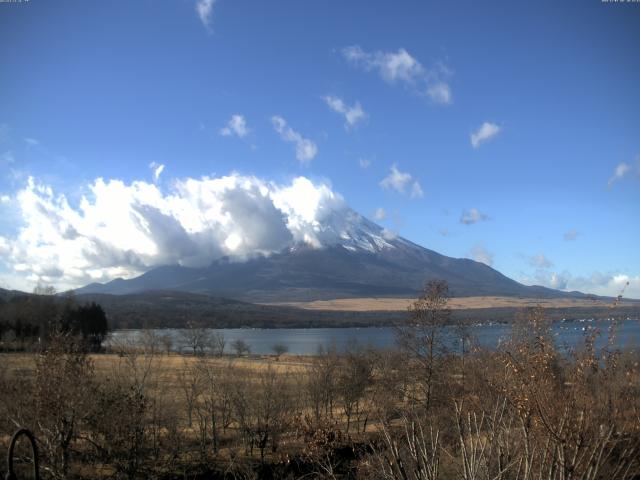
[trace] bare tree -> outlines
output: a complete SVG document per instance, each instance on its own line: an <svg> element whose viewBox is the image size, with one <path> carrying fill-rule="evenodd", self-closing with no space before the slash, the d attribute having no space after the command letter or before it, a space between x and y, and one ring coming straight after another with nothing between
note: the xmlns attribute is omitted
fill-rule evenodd
<svg viewBox="0 0 640 480"><path fill-rule="evenodd" d="M161 337L157 334L155 330L147 328L143 328L140 334L140 341L144 350L146 354L151 355L155 355L159 353L160 349L161 341Z"/></svg>
<svg viewBox="0 0 640 480"><path fill-rule="evenodd" d="M287 374L278 373L270 367L259 373L258 383L245 381L237 384L237 388L234 397L234 404L236 415L245 443L245 447L249 447L250 453L255 445L259 448L261 461L264 462L266 449L270 445L272 451L276 452L282 435L286 432L292 423L296 412L294 401L289 387Z"/></svg>
<svg viewBox="0 0 640 480"><path fill-rule="evenodd" d="M373 378L373 364L372 357L363 349L356 345L349 347L342 362L339 364L338 375L338 389L344 413L347 421L346 432L348 433L352 422L355 418L357 425L360 421L360 416L363 412L363 401L367 392L367 388L371 385ZM366 421L363 427L366 428ZM355 429L358 430L358 424Z"/></svg>
<svg viewBox="0 0 640 480"><path fill-rule="evenodd" d="M210 333L206 328L197 327L190 323L188 323L187 328L180 330L180 337L181 337L183 346L190 348L193 352L193 355L204 354L206 348L210 343Z"/></svg>
<svg viewBox="0 0 640 480"><path fill-rule="evenodd" d="M169 334L163 334L160 338L160 342L167 356L170 354L173 346L173 339L171 335Z"/></svg>
<svg viewBox="0 0 640 480"><path fill-rule="evenodd" d="M229 426L231 414L231 398L227 375L233 375L233 366L229 364L222 368L207 359L200 359L196 366L200 386L196 403L196 412L199 418L201 452L204 458L209 442L215 454L218 450L221 432Z"/></svg>
<svg viewBox="0 0 640 480"><path fill-rule="evenodd" d="M323 419L329 419L333 418L333 411L338 388L337 375L339 359L335 346L330 347L326 349L320 345L317 355L313 357L311 365L308 371L306 390L311 406L316 424L319 425Z"/></svg>
<svg viewBox="0 0 640 480"><path fill-rule="evenodd" d="M289 351L289 349L287 345L282 343L277 343L273 345L272 345L271 349L274 353L276 355L276 359L279 360L280 356L281 356Z"/></svg>
<svg viewBox="0 0 640 480"><path fill-rule="evenodd" d="M419 389L418 395L414 396L414 400L420 402L427 410L432 406L435 383L439 380L440 359L446 352L444 340L444 327L449 323L451 311L448 307L448 286L445 280L433 280L426 283L422 294L408 309L408 317L404 324L397 328L397 339L400 346L410 357L410 361L416 364L415 377L416 385Z"/></svg>
<svg viewBox="0 0 640 480"><path fill-rule="evenodd" d="M246 354L250 354L251 350L250 346L247 342L242 339L238 339L234 341L233 341L231 345L232 349L237 353L235 354L239 357L242 356Z"/></svg>
<svg viewBox="0 0 640 480"><path fill-rule="evenodd" d="M193 412L202 388L201 381L200 372L185 359L183 368L178 375L178 379L181 391L182 391L187 414L188 426L191 428L193 424Z"/></svg>
<svg viewBox="0 0 640 480"><path fill-rule="evenodd" d="M216 331L211 334L209 340L211 354L215 356L223 356L226 345L226 340L223 333Z"/></svg>

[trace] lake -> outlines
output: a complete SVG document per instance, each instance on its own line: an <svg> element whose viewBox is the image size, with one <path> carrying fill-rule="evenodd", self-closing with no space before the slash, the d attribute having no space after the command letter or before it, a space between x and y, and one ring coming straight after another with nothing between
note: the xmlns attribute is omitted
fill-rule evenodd
<svg viewBox="0 0 640 480"><path fill-rule="evenodd" d="M320 345L325 348L333 345L341 351L354 342L364 346L370 346L381 349L395 346L394 328L389 327L367 327L363 328L310 328L288 329L209 329L223 334L227 345L225 353L231 353L230 343L240 338L250 345L252 354L271 354L273 345L283 343L291 354L308 355L316 354ZM565 349L574 347L584 341L585 335L594 328L601 332L596 342L596 346L604 346L607 341L607 335L611 322L604 320L592 320L586 319L567 322L556 322L553 326L553 334L558 346ZM481 347L494 348L508 337L512 326L504 324L488 324L470 327L470 334ZM627 319L618 322L615 345L620 348L640 346L640 320ZM106 344L112 344L125 340L137 344L141 338L141 330L118 330L113 332ZM181 329L159 329L154 331L158 335L169 335L172 339L173 351L188 350L182 343ZM452 349L460 349L460 341L453 327L447 327L447 342Z"/></svg>

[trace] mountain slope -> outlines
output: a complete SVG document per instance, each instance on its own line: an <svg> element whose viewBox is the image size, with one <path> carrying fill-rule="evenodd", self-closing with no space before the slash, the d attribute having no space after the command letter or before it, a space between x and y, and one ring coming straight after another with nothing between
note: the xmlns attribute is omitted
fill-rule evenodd
<svg viewBox="0 0 640 480"><path fill-rule="evenodd" d="M166 266L153 269L138 277L129 280L117 279L105 284L92 284L77 290L77 293L129 294L151 290L168 290L215 295L254 301L290 301L375 296L416 296L427 279L442 279L448 281L453 296L488 295L541 297L550 298L583 294L562 292L542 287L529 287L512 280L486 265L469 259L455 259L424 248L400 237L394 237L379 226L348 208L341 212L332 212L317 228L317 236L327 246L319 248L298 244L278 253L246 259L227 257L216 260L205 268L189 268L178 266Z"/></svg>

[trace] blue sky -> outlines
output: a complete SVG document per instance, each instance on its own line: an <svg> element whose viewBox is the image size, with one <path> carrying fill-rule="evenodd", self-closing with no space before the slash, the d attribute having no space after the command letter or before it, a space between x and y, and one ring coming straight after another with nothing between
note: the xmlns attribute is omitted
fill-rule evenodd
<svg viewBox="0 0 640 480"><path fill-rule="evenodd" d="M95 256L57 253L96 243L61 231L81 231L80 225L117 225L100 217L109 214L108 202L127 197L174 213L175 197L194 194L188 179L249 178L286 188L305 176L324 199L338 194L352 208L405 238L449 256L477 258L520 282L617 295L628 280L627 294L640 298L640 3L609 3L598 1L474 2L252 2L240 0L180 0L115 2L32 1L0 5L0 286L29 289L40 280L63 288L87 281L78 271L92 271L91 278L103 281L114 275L133 275L165 259L159 245L140 246L146 253L131 260L132 247L115 242L106 246L111 263L92 265ZM97 195L106 206L87 213L82 203L98 204ZM98 177L108 187L96 190Z"/></svg>

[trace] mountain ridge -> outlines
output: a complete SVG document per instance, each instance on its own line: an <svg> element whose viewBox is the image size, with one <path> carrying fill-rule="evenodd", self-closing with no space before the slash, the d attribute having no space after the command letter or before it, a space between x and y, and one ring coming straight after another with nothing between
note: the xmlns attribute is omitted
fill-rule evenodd
<svg viewBox="0 0 640 480"><path fill-rule="evenodd" d="M250 258L223 257L213 261L208 266L195 268L176 265L159 266L131 279L116 279L104 284L93 283L74 291L79 294L99 293L106 294L130 294L153 290L169 290L219 296L254 302L321 300L369 296L414 297L420 293L425 281L438 278L448 282L452 296L466 296L489 295L538 297L542 298L587 297L582 292L566 292L539 286L526 286L511 279L486 264L469 259L449 257L394 235L349 208L341 212L330 212L316 228L317 237L328 244L320 247L299 242L271 255L258 254Z"/></svg>

